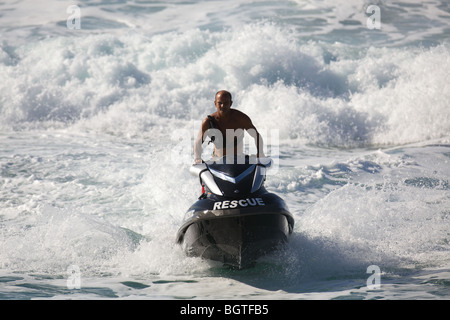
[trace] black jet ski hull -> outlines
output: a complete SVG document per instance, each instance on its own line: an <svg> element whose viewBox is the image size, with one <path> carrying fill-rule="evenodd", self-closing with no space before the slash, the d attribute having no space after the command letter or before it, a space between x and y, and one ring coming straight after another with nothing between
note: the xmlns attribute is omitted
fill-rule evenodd
<svg viewBox="0 0 450 320"><path fill-rule="evenodd" d="M226 265L241 269L253 265L258 258L276 249L279 245L287 242L293 228L294 221L283 200L274 194L266 193L258 196L239 199L222 199L218 197L207 198L197 201L187 212L188 217L179 230L177 236L177 242L181 244L187 255L201 257L207 259L221 262Z"/></svg>

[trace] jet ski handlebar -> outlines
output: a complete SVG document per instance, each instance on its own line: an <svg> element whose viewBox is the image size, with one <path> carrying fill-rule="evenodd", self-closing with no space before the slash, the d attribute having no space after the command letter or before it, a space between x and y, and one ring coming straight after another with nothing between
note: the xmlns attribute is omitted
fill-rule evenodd
<svg viewBox="0 0 450 320"><path fill-rule="evenodd" d="M198 164L194 164L190 167L190 171L191 175L195 176L199 176L203 171L208 170L208 165L213 164L246 164L251 165L255 164L259 166L262 166L269 169L272 165L273 161L270 157L258 157L251 155L253 156L248 156L242 157L236 156L232 158L228 158L225 156L220 158L214 159Z"/></svg>

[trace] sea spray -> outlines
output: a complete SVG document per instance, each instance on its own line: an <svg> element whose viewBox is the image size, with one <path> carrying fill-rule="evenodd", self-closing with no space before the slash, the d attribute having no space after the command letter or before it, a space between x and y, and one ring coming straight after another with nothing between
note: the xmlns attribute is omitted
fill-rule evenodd
<svg viewBox="0 0 450 320"><path fill-rule="evenodd" d="M6 58L0 66L2 71L0 124L3 129L37 129L71 127L78 131L94 131L130 136L166 135L179 128L191 130L192 123L214 111L213 94L220 88L227 88L233 93L234 107L248 113L258 127L275 128L281 131L280 138L303 143L348 147L407 143L444 137L449 133L448 85L445 81L449 51L448 44L427 49L373 48L358 50L357 54L337 44L322 46L318 43L303 43L284 27L266 23L249 25L240 30L212 31L195 30L185 33L169 33L149 38L135 34L126 37L107 35L92 35L82 38L66 38L46 39L38 43L31 43L14 49L15 64L11 65ZM188 46L191 54L186 55L182 46L172 45L174 39ZM161 129L171 119L179 120L177 127ZM48 61L41 59L46 50L52 54ZM327 52L333 52L334 60L326 59Z"/></svg>

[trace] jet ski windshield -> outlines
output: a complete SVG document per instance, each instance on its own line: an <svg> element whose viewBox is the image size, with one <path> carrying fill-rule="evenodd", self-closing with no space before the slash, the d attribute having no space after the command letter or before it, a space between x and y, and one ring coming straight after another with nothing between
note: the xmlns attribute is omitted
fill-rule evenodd
<svg viewBox="0 0 450 320"><path fill-rule="evenodd" d="M238 195L244 195L256 192L261 188L265 179L266 167L270 166L271 160L267 158L259 158L247 156L243 157L226 157L226 156L213 161L206 162L202 168L197 170L192 174L199 175L208 190L214 194L221 196L234 197Z"/></svg>

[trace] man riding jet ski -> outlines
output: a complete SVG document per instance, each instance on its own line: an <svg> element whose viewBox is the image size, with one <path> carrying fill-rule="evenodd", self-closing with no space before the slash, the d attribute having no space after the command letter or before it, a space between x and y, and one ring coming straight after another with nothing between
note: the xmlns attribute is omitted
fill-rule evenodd
<svg viewBox="0 0 450 320"><path fill-rule="evenodd" d="M268 192L263 186L266 170L271 164L271 160L263 155L263 143L261 137L248 116L238 110L230 109L232 102L230 92L220 91L216 94L215 103L217 111L205 119L194 147L194 164L190 170L191 174L198 176L203 188L203 195L187 211L183 224L177 234L177 242L182 245L188 255L201 257L222 262L233 267L242 268L252 265L259 257L273 250L280 244L286 242L293 229L294 220L283 200L276 195ZM242 154L243 128L254 138L257 149L257 156L250 157ZM201 161L202 145L209 134L214 145L213 160L205 162Z"/></svg>

